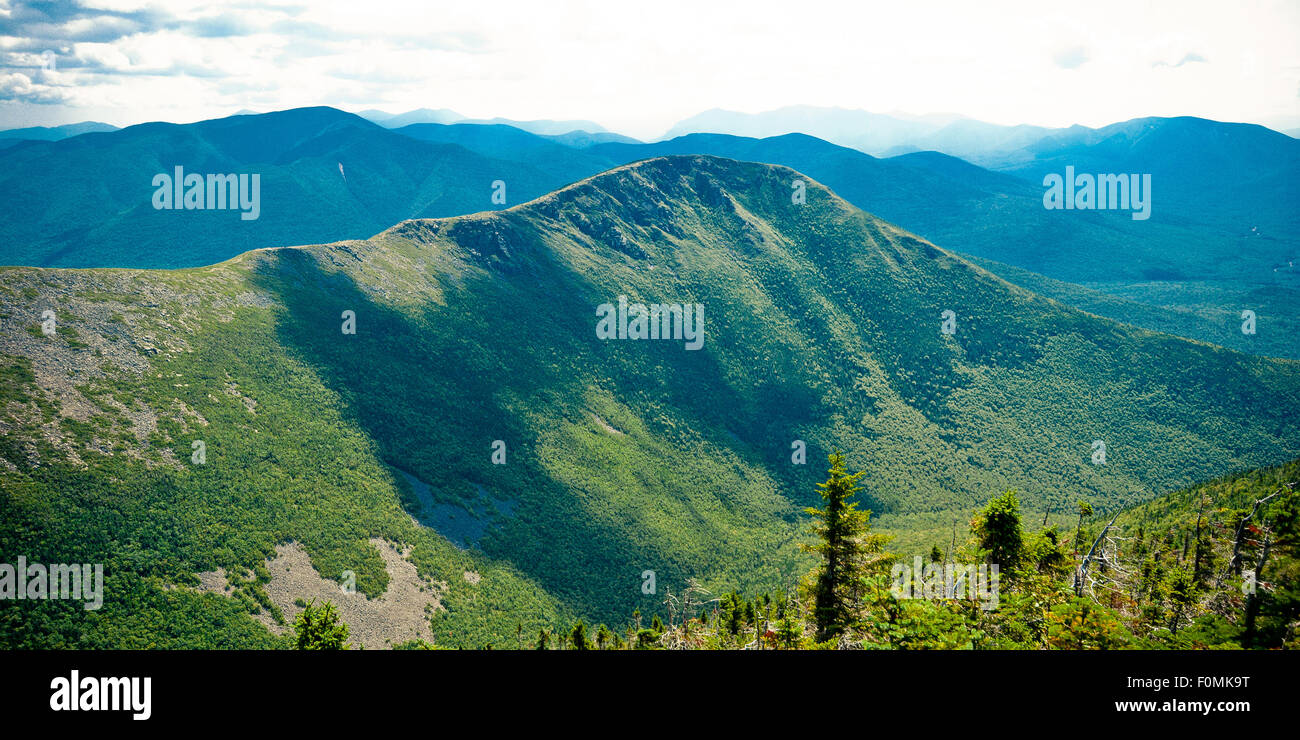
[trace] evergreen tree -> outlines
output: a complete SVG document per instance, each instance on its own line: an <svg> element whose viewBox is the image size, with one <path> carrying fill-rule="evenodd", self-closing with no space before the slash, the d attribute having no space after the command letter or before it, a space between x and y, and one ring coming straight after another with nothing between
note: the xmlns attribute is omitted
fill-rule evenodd
<svg viewBox="0 0 1300 740"><path fill-rule="evenodd" d="M349 631L348 625L340 620L333 604L327 601L322 607L316 607L313 599L296 618L294 626L297 637L297 650L345 650L351 647L347 642Z"/></svg>
<svg viewBox="0 0 1300 740"><path fill-rule="evenodd" d="M828 480L818 486L826 508L809 507L805 511L816 518L811 530L821 539L817 544L804 546L805 550L821 555L823 563L816 577L814 589L814 619L817 626L816 638L820 642L834 638L843 633L853 620L858 604L858 579L861 569L868 524L869 512L857 510L857 502L851 500L861 488L856 484L866 472L847 473L842 455L837 452L829 456L830 467Z"/></svg>
<svg viewBox="0 0 1300 740"><path fill-rule="evenodd" d="M1076 536L1074 540L1074 554L1077 555L1079 551L1079 545L1082 534L1082 525L1085 518L1091 516L1094 512L1089 502L1085 499L1078 500L1078 511L1079 515L1078 524L1076 530Z"/></svg>
<svg viewBox="0 0 1300 740"><path fill-rule="evenodd" d="M796 647L803 634L803 626L794 617L794 608L789 602L782 600L777 607L777 624L776 639L781 646L791 649Z"/></svg>
<svg viewBox="0 0 1300 740"><path fill-rule="evenodd" d="M1001 572L1009 576L1020 564L1025 549L1019 502L1014 490L1009 490L991 500L977 515L973 525L981 549L986 552L988 563L998 565Z"/></svg>
<svg viewBox="0 0 1300 740"><path fill-rule="evenodd" d="M1196 602L1199 595L1198 584L1195 577L1195 571L1180 566L1175 568L1169 573L1167 590L1170 607L1170 618L1168 627L1171 632L1176 634L1182 625L1183 620Z"/></svg>
<svg viewBox="0 0 1300 740"><path fill-rule="evenodd" d="M720 630L724 629L732 636L738 635L745 622L744 615L744 609L741 605L739 595L733 592L726 594L722 597L720 611L721 609Z"/></svg>
<svg viewBox="0 0 1300 740"><path fill-rule="evenodd" d="M573 628L570 634L570 640L575 650L585 650L590 649L590 644L588 641L586 633L586 626L584 622L580 620Z"/></svg>
<svg viewBox="0 0 1300 740"><path fill-rule="evenodd" d="M1055 575L1067 569L1067 555L1060 543L1057 528L1053 526L1044 529L1036 535L1026 547L1026 555L1031 564L1035 565L1039 573Z"/></svg>

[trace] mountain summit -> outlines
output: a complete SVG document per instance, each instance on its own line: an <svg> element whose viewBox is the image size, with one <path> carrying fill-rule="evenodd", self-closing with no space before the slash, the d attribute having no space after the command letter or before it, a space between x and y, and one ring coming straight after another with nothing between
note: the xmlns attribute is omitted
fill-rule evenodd
<svg viewBox="0 0 1300 740"><path fill-rule="evenodd" d="M622 166L510 209L451 218L406 220L366 240L250 252L215 266L175 271L0 269L6 317L0 324L0 371L6 375L0 466L6 548L44 559L68 541L118 580L97 616L50 601L21 612L35 644L78 633L90 644L257 644L266 633L246 612L261 611L257 571L287 542L301 548L325 580L352 573L359 592L375 597L390 589L383 542L396 543L438 596L432 623L441 645L481 645L571 614L609 620L656 609L664 597L640 590L644 571L675 591L696 576L710 588L777 589L807 571L799 511L813 502L826 455L837 450L868 472L862 497L877 526L897 534L896 552L926 552L995 492L1017 488L1030 517L1064 517L1082 496L1108 511L1222 472L1294 458L1300 451L1300 363L1253 357L1117 324L1018 289L951 253L857 209L795 170L704 156L668 156ZM673 307L690 307L702 345L633 330L639 307L673 321ZM198 593L198 575L254 573L220 598ZM597 331L603 305L630 319L614 336ZM156 631L151 614L173 626Z"/></svg>

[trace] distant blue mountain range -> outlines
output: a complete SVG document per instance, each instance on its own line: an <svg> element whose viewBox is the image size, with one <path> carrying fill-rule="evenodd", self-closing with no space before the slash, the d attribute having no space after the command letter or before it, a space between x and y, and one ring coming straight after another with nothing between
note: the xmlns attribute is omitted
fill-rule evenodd
<svg viewBox="0 0 1300 740"><path fill-rule="evenodd" d="M492 199L498 181L509 207L624 163L669 154L705 154L788 166L826 185L849 202L938 244L969 255L1006 278L1061 300L1132 323L1239 348L1286 356L1300 356L1300 346L1283 338L1300 332L1300 191L1300 141L1263 127L1190 118L1143 118L1097 129L1078 127L1049 131L1026 145L1019 130L997 140L1018 145L994 170L933 150L880 158L803 133L757 138L705 132L647 144L600 131L541 135L504 123L414 123L395 127L393 115L381 125L351 113L323 107L241 115L190 124L151 123L53 140L24 140L0 151L0 193L13 215L0 223L0 264L79 267L187 267L217 262L251 249L368 237L404 219L449 216L503 207ZM1080 173L1149 173L1153 183L1151 219L1134 222L1126 212L1046 210L1042 178L1068 167ZM260 215L255 221L215 210L156 210L152 203L154 176L180 166L190 173L260 175ZM1255 310L1268 331L1248 338L1235 329L1241 309Z"/></svg>

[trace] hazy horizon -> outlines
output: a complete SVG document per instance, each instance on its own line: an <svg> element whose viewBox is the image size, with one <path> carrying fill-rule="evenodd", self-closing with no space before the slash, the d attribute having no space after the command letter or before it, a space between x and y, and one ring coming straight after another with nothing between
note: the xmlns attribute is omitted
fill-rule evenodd
<svg viewBox="0 0 1300 740"><path fill-rule="evenodd" d="M1286 2L1259 3L1227 13L1212 3L1154 3L1138 8L1119 2L1094 3L1086 18L1017 1L998 4L999 22L988 24L987 9L942 2L937 8L841 7L835 3L758 3L743 11L675 2L663 7L577 3L551 9L510 1L477 7L399 2L353 6L346 3L252 3L235 7L200 1L91 0L66 4L0 0L0 129L96 121L123 126L149 121L189 122L228 116L241 109L268 111L322 104L352 112L373 108L397 114L421 108L447 108L469 118L586 120L639 139L657 139L681 120L715 108L754 114L800 104L916 116L949 114L1002 125L1097 126L1148 116L1188 116L1265 125L1280 131L1300 127L1300 6Z"/></svg>
<svg viewBox="0 0 1300 740"><path fill-rule="evenodd" d="M189 120L146 119L121 122L98 119L79 119L56 123L39 123L10 126L0 116L0 131L41 127L51 128L82 123L104 123L121 128L148 123L188 124L240 115L259 115L300 108L319 107L330 107L356 115L374 111L396 116L420 110L437 110L428 106L406 110L387 110L376 108L343 108L325 103L261 110L241 109L222 114L207 115ZM723 109L704 110L675 122L673 125L700 115L716 111L749 115L760 115L792 108L834 109L888 116L903 120L942 117L954 120L983 120L958 113L946 112L935 112L919 114L902 111L879 111L793 103L769 110L751 111L739 111ZM670 134L672 126L656 135L638 136L605 125L600 121L590 117L578 116L562 119L523 119L500 115L467 116L448 123L453 124L499 119L525 123L535 120L558 120L585 121L597 124L607 132L623 135L648 142L666 139L680 134ZM1253 121L1210 119L1226 123L1243 123L1259 125L1292 136L1300 127L1273 126ZM1141 115L1090 126L1087 128L1097 128L1130 120L1144 118L1205 117L1186 114L1156 116ZM1042 125L1029 122L997 125L1016 126L1020 125L1035 126ZM1076 123L1044 128L1066 128L1084 124ZM462 111L453 111L461 116Z"/></svg>

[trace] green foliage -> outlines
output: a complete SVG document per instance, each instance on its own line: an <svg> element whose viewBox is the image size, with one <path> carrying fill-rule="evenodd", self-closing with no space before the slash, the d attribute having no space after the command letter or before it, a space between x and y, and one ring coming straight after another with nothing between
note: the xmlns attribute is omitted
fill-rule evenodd
<svg viewBox="0 0 1300 740"><path fill-rule="evenodd" d="M592 646L588 640L585 623L580 620L574 625L569 634L569 642L574 650L590 650Z"/></svg>
<svg viewBox="0 0 1300 740"><path fill-rule="evenodd" d="M1059 575L1068 570L1069 562L1069 555L1062 544L1057 528L1053 526L1042 530L1028 538L1023 549L1023 559L1040 573L1045 573L1051 575Z"/></svg>
<svg viewBox="0 0 1300 740"><path fill-rule="evenodd" d="M26 404L31 398L28 391L35 382L31 361L27 358L16 358L11 362L0 366L0 407L12 402Z"/></svg>
<svg viewBox="0 0 1300 740"><path fill-rule="evenodd" d="M1300 576L1300 553L1296 546L1300 496L1291 486L1300 481L1300 459L1285 464L1226 476L1168 494L1121 514L1117 522L1134 541L1126 557L1137 572L1115 605L1136 615L1135 632L1171 647L1217 647L1227 645L1255 648L1281 648L1293 642L1300 613L1295 584ZM1247 571L1254 572L1254 580L1247 579ZM1234 549L1239 557L1233 566Z"/></svg>
<svg viewBox="0 0 1300 740"><path fill-rule="evenodd" d="M795 609L791 607L788 603L784 601L778 604L777 613L777 629L775 635L775 640L778 645L787 649L792 649L800 645L804 635L804 626L796 617Z"/></svg>
<svg viewBox="0 0 1300 740"><path fill-rule="evenodd" d="M255 248L366 238L407 218L451 216L479 211L488 206L487 184L500 177L509 182L511 203L523 202L608 167L604 163L544 172L525 162L494 159L462 148L418 140L380 128L344 111L316 107L167 127L148 126L115 132L88 142L63 142L0 150L0 195L16 203L69 178L60 203L0 220L0 242L6 251L0 263L78 267L174 268L213 264ZM149 190L138 188L104 188L75 175L80 172L97 172L104 182L149 183L157 172L171 173L172 162L203 161L206 173L258 173L268 205L255 220L243 221L230 210L154 211L148 207ZM205 152L202 161L191 158L194 151Z"/></svg>
<svg viewBox="0 0 1300 740"><path fill-rule="evenodd" d="M296 616L294 624L297 650L346 650L352 648L347 642L349 631L348 625L339 619L334 605L328 601L318 608L313 600Z"/></svg>
<svg viewBox="0 0 1300 740"><path fill-rule="evenodd" d="M1296 248L1290 191L1265 184L1294 169L1294 142L1277 133L1241 146L1240 140L1260 135L1232 125L1202 122L1209 130L1175 132L1181 163L1186 140L1206 141L1207 166L1195 168L1201 178L1154 175L1163 182L1161 218L1135 222L1120 212L1070 220L1067 228L1041 206L1041 166L1060 173L1062 162L1034 157L1026 182L930 151L880 159L809 136L783 136L760 139L704 133L650 144L609 143L573 148L505 126L422 125L389 132L332 108L309 108L178 126L134 128L86 141L0 150L0 196L7 202L35 202L31 194L59 190L62 199L0 222L3 264L142 267L185 267L210 264L255 247L306 244L366 237L407 218L471 214L487 207L483 184L501 177L510 184L510 203L519 203L618 165L669 154L702 154L790 167L824 184L852 204L939 244L959 248L1000 278L1076 308L1136 326L1268 356L1296 357L1300 295L1285 272L1264 288L1256 278L1293 258ZM140 212L138 191L101 188L76 176L91 170L114 182L143 182L192 151L207 152L209 172L258 172L278 205L231 229L229 211ZM1247 336L1235 330L1236 306L1251 305L1272 329ZM1193 125L1186 120L1142 120L1150 129L1133 138L1148 147L1161 131ZM1103 165L1100 171L1131 171L1127 163ZM1110 140L1092 154L1116 156ZM89 289L81 294L94 301L103 293ZM1240 229L1246 220L1253 224L1248 237ZM1249 181L1238 180L1240 172L1256 173ZM351 162L345 175L337 163Z"/></svg>
<svg viewBox="0 0 1300 740"><path fill-rule="evenodd" d="M898 601L894 609L889 610L889 620L878 625L888 639L888 646L897 649L971 649L979 637L961 608L947 603L920 599Z"/></svg>
<svg viewBox="0 0 1300 740"><path fill-rule="evenodd" d="M1070 601L1053 607L1047 614L1047 646L1054 649L1117 649L1129 646L1133 643L1133 636L1112 611L1088 599L1076 597Z"/></svg>
<svg viewBox="0 0 1300 740"><path fill-rule="evenodd" d="M1074 551L1077 556L1081 543L1082 529L1085 518L1092 516L1094 512L1090 503L1085 499L1078 500L1078 517L1079 517L1074 540Z"/></svg>
<svg viewBox="0 0 1300 740"><path fill-rule="evenodd" d="M443 649L426 641L418 639L408 641L396 644L393 647L394 650L421 650L425 651Z"/></svg>
<svg viewBox="0 0 1300 740"><path fill-rule="evenodd" d="M563 636L576 619L610 623L660 603L635 587L646 568L666 584L698 579L714 593L785 593L815 562L796 547L799 511L814 503L818 473L788 462L793 434L821 453L837 448L863 465L872 525L909 551L925 552L992 491L1015 487L1026 511L1064 511L1082 495L1110 511L1223 471L1285 459L1300 449L1300 367L1143 332L1040 299L851 207L813 182L805 207L789 207L790 170L707 158L669 158L620 169L517 209L449 220L406 222L367 241L251 253L221 265L182 271L0 269L0 286L66 310L80 340L105 356L26 334L25 320L0 322L5 372L17 380L0 412L0 524L0 556L103 562L112 580L100 613L28 602L2 610L0 643L7 647L282 646L251 614L268 611L265 584L239 581L228 595L198 594L196 572L251 572L285 542L299 543L325 578L352 569L359 592L384 594L390 578L372 538L407 544L419 575L449 585L430 621L439 646L517 643L517 628ZM646 302L703 302L708 336L701 352L675 342L598 342L592 335L592 307L623 294ZM79 371L72 383L90 417L62 413L52 389L28 381L23 369L49 354ZM1274 587L1259 601L1257 639L1274 645L1289 641L1283 589ZM472 543L427 514L446 506L482 526ZM926 319L936 306L953 306L961 318L958 335L944 336ZM744 623L733 642L756 642L761 610L745 599ZM1085 455L1099 429L1113 453L1102 472ZM1213 580L1223 558L1202 545L1202 580ZM508 465L492 465L488 445L496 438L509 443ZM358 334L339 333L343 310L357 312ZM207 464L191 464L191 441L206 441ZM1171 604L1162 602L1149 628L1169 621ZM91 304L59 300L71 292L95 296ZM814 603L800 595L791 620ZM417 492L403 472L429 487Z"/></svg>
<svg viewBox="0 0 1300 740"><path fill-rule="evenodd" d="M1025 546L1019 502L1015 491L1009 490L991 500L977 515L973 524L979 547L984 553L988 563L998 565L1003 573L1010 575L1020 566L1025 555Z"/></svg>
<svg viewBox="0 0 1300 740"><path fill-rule="evenodd" d="M857 583L865 552L869 512L857 510L857 502L851 500L862 487L855 485L865 473L860 471L851 475L846 471L843 456L837 452L829 456L830 467L827 481L818 485L822 498L827 503L824 509L810 507L805 511L816 518L811 530L820 540L806 549L821 556L823 563L816 577L815 594L815 607L818 641L828 640L841 634L851 621L858 605Z"/></svg>

